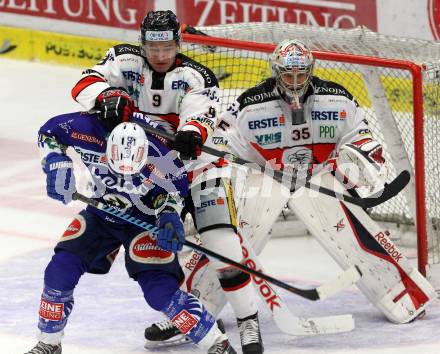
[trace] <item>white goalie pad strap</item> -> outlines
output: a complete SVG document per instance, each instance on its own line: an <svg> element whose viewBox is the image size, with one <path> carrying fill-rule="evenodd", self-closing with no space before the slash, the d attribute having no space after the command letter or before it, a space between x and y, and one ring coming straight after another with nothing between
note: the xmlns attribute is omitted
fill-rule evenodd
<svg viewBox="0 0 440 354"><path fill-rule="evenodd" d="M428 281L414 268L400 250L392 243L390 231L383 229L360 207L347 203L340 202L334 198L311 191L304 191L300 193L294 193L293 198L289 201L289 205L300 218L322 246L344 270L353 265L357 265L363 274L357 285L367 298L382 311L389 320L396 323L407 323L423 313L425 305L435 297L435 291ZM327 173L321 176L321 184L329 188L335 188L339 184L331 174Z"/></svg>

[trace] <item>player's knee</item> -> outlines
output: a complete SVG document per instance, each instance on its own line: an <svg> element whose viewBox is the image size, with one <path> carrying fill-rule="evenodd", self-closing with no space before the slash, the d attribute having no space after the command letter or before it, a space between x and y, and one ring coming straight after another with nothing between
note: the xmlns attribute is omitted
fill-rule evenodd
<svg viewBox="0 0 440 354"><path fill-rule="evenodd" d="M201 237L202 243L205 248L212 250L218 254L223 255L237 262L241 262L243 258L242 250L238 236L232 229L228 228L221 228L202 232ZM207 256L209 257L211 266L216 270L220 270L229 266L215 258Z"/></svg>
<svg viewBox="0 0 440 354"><path fill-rule="evenodd" d="M146 271L138 274L136 278L143 292L146 301L150 307L157 311L161 311L164 307L171 299L173 295L178 289L179 285L176 277L171 274L159 271Z"/></svg>
<svg viewBox="0 0 440 354"><path fill-rule="evenodd" d="M73 290L77 284L80 278L86 270L86 264L80 257L72 253L64 251L58 251L52 258L45 270L44 279L45 285L53 289L64 291Z"/></svg>

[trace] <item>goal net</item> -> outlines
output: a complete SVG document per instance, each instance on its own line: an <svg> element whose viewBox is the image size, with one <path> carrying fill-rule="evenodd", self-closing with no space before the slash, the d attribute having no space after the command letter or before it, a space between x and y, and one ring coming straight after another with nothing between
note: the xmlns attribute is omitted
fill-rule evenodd
<svg viewBox="0 0 440 354"><path fill-rule="evenodd" d="M307 44L317 58L313 74L341 84L350 91L364 110L375 138L383 144L390 171L390 178L394 178L403 168L412 172L411 184L395 198L369 211L376 220L391 222L401 226L406 225L414 230L414 244L416 244L419 270L425 275L426 265L440 265L440 203L440 163L438 158L440 151L439 85L440 81L440 43L381 35L364 28L346 30L319 28L290 24L268 23L250 23L246 24L232 24L198 28L209 36L183 35L182 52L209 67L219 79L221 95L221 108L225 109L240 93L270 76L267 58L275 44L286 38L296 38Z"/></svg>

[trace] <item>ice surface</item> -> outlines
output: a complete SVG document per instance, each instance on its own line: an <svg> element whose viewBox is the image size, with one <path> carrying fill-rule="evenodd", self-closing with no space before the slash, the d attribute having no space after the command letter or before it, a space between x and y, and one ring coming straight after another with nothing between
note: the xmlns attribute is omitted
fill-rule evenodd
<svg viewBox="0 0 440 354"><path fill-rule="evenodd" d="M44 269L52 254L52 248L72 218L83 206L78 202L65 206L45 197L44 177L40 167L36 143L36 131L50 116L81 109L70 97L70 89L79 77L79 69L0 59L0 95L1 99L0 162L0 354L24 353L35 344L37 313ZM305 337L292 337L281 333L261 303L260 308L263 339L267 353L312 354L316 353L397 354L440 354L440 304L437 302L428 307L425 319L406 325L395 325L387 322L355 287L327 300L318 302L310 302L280 290L292 312L298 316L324 316L335 314L353 313L356 323L355 331L343 334ZM136 283L129 279L119 256L110 273L104 276L84 275L75 292L75 305L63 342L63 354L122 354L147 353L143 346L143 331L146 325L162 317L147 306ZM268 274L301 286L313 285L334 278L340 271L336 264L324 253L312 238L304 236L293 239L273 239L260 257ZM221 314L233 344L240 353L239 339L232 311L228 306ZM155 350L154 353L202 353L191 345Z"/></svg>

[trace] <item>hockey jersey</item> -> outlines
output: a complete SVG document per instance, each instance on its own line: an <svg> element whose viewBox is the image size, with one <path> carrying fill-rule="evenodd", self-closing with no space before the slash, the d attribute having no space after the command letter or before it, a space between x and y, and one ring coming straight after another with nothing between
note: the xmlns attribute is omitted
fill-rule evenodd
<svg viewBox="0 0 440 354"><path fill-rule="evenodd" d="M94 107L96 98L101 92L109 87L116 87L125 89L130 95L141 112L147 113L152 119L162 121L169 132L176 132L176 130L193 130L201 133L204 142L216 126L219 97L218 92L218 82L214 74L206 67L182 54L177 54L174 66L167 73L159 73L154 71L142 55L138 46L127 44L120 44L109 49L103 59L90 69L84 71L83 76L72 90L72 97L88 111Z"/></svg>
<svg viewBox="0 0 440 354"><path fill-rule="evenodd" d="M91 176L88 188L92 197L108 205L118 208L126 214L142 219L144 214L158 216L156 215L168 205L180 213L183 206L183 200L188 193L187 173L182 163L176 156L175 152L170 150L154 136L148 135L148 158L146 166L138 175L123 177L112 172L107 165L106 152L106 141L108 133L104 129L95 114L76 112L56 116L47 121L40 129L38 135L40 153L43 159L51 152L65 154L68 147L72 147L80 156L82 161L87 168ZM87 209L107 220L117 223L125 223L119 219L111 217L106 213L88 205Z"/></svg>
<svg viewBox="0 0 440 354"><path fill-rule="evenodd" d="M303 109L303 123L294 124L298 121L291 118L294 113L287 103L281 98L276 88L275 79L271 78L246 91L220 116L219 127L226 131L228 141L228 145L234 154L246 159L264 165L268 160L276 169L289 167L297 169L306 169L323 163L334 155L343 144L367 141L372 138L367 121L364 117L363 111L349 92L342 86L333 82L321 80L317 77L312 77L312 81L304 98Z"/></svg>

